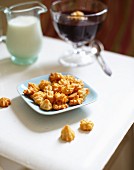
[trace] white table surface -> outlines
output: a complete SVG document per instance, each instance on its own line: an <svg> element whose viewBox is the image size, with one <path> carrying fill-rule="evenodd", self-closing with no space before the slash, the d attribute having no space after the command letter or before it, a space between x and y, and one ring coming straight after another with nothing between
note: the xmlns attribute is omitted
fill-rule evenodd
<svg viewBox="0 0 134 170"><path fill-rule="evenodd" d="M8 52L3 44L0 44L0 97L4 96L10 98L12 103L8 108L0 108L0 155L35 170L82 170L102 170L112 155L134 121L134 58L118 54L105 51L103 55L113 72L113 76L109 77L105 75L96 61L92 64L84 67L74 68L67 68L59 65L58 61L58 57L62 55L63 51L68 48L67 44L61 41L45 37L43 47L38 61L31 65L27 66L19 66L11 63ZM52 116L47 116L41 115L31 109L23 100L19 95L16 89L17 85L26 80L40 75L52 73L50 72L69 72L79 77L91 86L98 93L98 97L97 101L93 103L76 110ZM75 132L76 136L75 140L69 143L63 142L59 139L61 130L68 123ZM94 122L94 129L89 133L79 132L79 125L80 119L88 118Z"/></svg>

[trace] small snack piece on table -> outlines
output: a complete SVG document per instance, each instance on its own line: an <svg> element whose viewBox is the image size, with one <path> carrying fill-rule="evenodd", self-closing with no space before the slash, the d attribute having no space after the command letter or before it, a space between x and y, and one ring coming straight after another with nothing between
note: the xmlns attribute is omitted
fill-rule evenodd
<svg viewBox="0 0 134 170"><path fill-rule="evenodd" d="M0 107L8 107L11 103L10 99L5 97L1 97L3 98L0 98Z"/></svg>
<svg viewBox="0 0 134 170"><path fill-rule="evenodd" d="M61 139L65 141L70 142L73 140L74 140L75 136L75 134L73 130L71 129L69 125L65 125L62 130L61 133Z"/></svg>
<svg viewBox="0 0 134 170"><path fill-rule="evenodd" d="M93 129L94 123L93 122L88 120L89 119L84 119L80 121L80 129L84 131L91 131Z"/></svg>

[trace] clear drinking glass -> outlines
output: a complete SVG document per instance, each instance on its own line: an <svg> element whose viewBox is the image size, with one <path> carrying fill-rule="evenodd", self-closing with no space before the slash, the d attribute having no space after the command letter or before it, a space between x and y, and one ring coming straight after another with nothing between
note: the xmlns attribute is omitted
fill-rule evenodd
<svg viewBox="0 0 134 170"><path fill-rule="evenodd" d="M57 1L52 3L50 11L52 16L53 22L54 27L60 38L64 40L72 45L73 49L65 52L62 57L60 57L59 61L62 65L67 66L74 67L87 65L91 63L92 62L91 55L93 55L82 48L85 44L89 43L95 38L97 30L105 19L108 10L107 6L103 3L97 0L67 0L65 1Z"/></svg>

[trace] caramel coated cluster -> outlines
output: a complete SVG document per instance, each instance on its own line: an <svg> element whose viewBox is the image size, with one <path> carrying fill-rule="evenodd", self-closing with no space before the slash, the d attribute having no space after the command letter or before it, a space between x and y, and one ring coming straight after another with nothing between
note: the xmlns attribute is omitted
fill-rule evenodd
<svg viewBox="0 0 134 170"><path fill-rule="evenodd" d="M84 88L84 84L82 80L76 79L74 76L70 75L63 75L60 73L54 72L56 73L51 73L49 77L49 80L41 80L39 84L35 84L30 82L28 84L28 88L22 92L27 96L29 97L43 110L48 110L46 111L53 110L59 110L67 108L67 107L77 105L82 104L86 97L89 93L89 89L88 88Z"/></svg>
<svg viewBox="0 0 134 170"><path fill-rule="evenodd" d="M84 119L80 121L80 129L84 131L91 131L93 129L94 123L93 122L88 120L89 119Z"/></svg>
<svg viewBox="0 0 134 170"><path fill-rule="evenodd" d="M0 107L8 107L11 103L10 99L5 97L1 97L3 98L0 98Z"/></svg>

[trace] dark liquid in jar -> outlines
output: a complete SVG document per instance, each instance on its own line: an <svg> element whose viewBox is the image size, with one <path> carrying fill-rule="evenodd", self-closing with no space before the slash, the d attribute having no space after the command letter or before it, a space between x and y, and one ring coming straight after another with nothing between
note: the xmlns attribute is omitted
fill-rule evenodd
<svg viewBox="0 0 134 170"><path fill-rule="evenodd" d="M56 22L54 22L55 29L56 29L60 37L61 37L66 40L68 40L75 43L83 42L87 42L91 41L95 37L99 23L100 23L98 19L95 17L91 17L89 20L88 17L84 16L86 18L84 19L78 19L67 17L69 14L70 16L73 11L67 11L62 14L66 14L60 16L58 21ZM95 12L89 11L80 11L84 13L84 15L92 14Z"/></svg>

